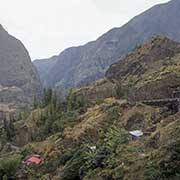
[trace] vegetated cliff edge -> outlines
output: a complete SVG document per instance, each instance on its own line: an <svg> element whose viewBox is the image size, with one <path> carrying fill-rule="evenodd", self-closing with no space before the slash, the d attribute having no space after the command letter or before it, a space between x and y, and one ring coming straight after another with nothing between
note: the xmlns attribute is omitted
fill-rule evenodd
<svg viewBox="0 0 180 180"><path fill-rule="evenodd" d="M179 63L180 57L180 43L169 39L163 36L158 36L149 41L143 45L138 47L132 52L118 62L110 66L106 73L106 77L112 82L119 85L120 90L126 89L129 99L135 101L155 99L168 98L173 98L173 91L180 89L180 67L179 69L180 61Z"/></svg>

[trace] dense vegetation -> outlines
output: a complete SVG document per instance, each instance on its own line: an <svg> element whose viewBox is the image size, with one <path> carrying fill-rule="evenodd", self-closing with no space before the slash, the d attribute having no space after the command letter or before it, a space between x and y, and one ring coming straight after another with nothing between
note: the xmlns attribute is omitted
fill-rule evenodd
<svg viewBox="0 0 180 180"><path fill-rule="evenodd" d="M102 125L97 134L88 128L82 138L76 142L75 141L68 144L68 140L64 132L67 128L73 129L75 127L82 121L80 117L88 113L88 108L91 108L91 105L88 106L85 100L80 98L76 98L76 95L71 91L66 101L60 98L50 89L46 89L44 92L44 98L40 101L34 101L34 110L26 115L37 129L39 130L34 132L33 136L31 138L31 143L22 147L17 151L13 153L13 151L5 152L4 148L1 149L0 174L1 179L16 179L21 176L28 179L29 177L36 179L40 179L55 173L55 179L70 180L82 179L87 180L96 178L103 179L107 179L122 180L127 177L127 171L131 174L133 174L129 168L135 168L135 163L139 161L145 166L140 166L140 172L143 172L143 179L148 180L154 180L159 179L166 180L173 179L178 179L180 174L178 169L179 159L179 150L180 146L179 139L175 139L164 147L159 147L165 149L160 151L155 151L148 157L148 161L143 158L138 161L138 156L141 154L148 154L149 148L143 145L153 142L152 140L142 139L139 145L132 144L130 140L128 132L126 128L119 124L117 120L122 116L123 109L128 108L129 104L120 104L115 100L109 100L96 103L100 114L107 113L103 118L103 127ZM50 149L43 155L45 160L43 164L37 170L36 166L26 167L22 167L22 162L26 157L35 152L35 146L39 144L41 147L41 142L45 142ZM1 138L5 138L7 142L13 142L16 131L16 123L22 120L19 119L14 122L11 120L5 123L4 129L1 133ZM63 138L59 145L56 148L60 149L54 155L50 156L47 153L53 152L50 146L52 140L55 144L54 136L56 138ZM137 116L135 111L135 113L130 120L131 123L132 118L138 118L142 116L142 114ZM98 136L95 141L91 138L94 136ZM86 105L83 112L82 109L85 103ZM177 136L178 132L178 128L175 135ZM21 114L20 117L25 116ZM129 123L127 127L131 126Z"/></svg>

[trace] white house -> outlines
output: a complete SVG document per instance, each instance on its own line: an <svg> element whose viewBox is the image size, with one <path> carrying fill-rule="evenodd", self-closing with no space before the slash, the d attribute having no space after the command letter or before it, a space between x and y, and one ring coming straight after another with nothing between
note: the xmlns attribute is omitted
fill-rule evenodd
<svg viewBox="0 0 180 180"><path fill-rule="evenodd" d="M129 133L131 136L132 141L133 140L137 140L138 139L145 134L140 130L136 130L134 131L130 131Z"/></svg>

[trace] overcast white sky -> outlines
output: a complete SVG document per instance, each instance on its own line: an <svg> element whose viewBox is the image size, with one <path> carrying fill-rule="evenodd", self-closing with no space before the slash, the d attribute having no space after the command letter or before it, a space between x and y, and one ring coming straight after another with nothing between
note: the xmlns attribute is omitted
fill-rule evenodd
<svg viewBox="0 0 180 180"><path fill-rule="evenodd" d="M168 0L0 0L1 4L0 9L0 22L8 32L22 41L28 50L33 60L37 58L46 58L58 54L67 47L79 45L95 39L107 31L114 27L119 27L136 15L144 11L153 5L161 3L168 2Z"/></svg>

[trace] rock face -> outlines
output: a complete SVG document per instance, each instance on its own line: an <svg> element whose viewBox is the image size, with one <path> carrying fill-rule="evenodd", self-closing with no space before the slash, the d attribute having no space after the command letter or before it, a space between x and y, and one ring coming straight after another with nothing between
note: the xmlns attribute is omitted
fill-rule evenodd
<svg viewBox="0 0 180 180"><path fill-rule="evenodd" d="M24 107L29 104L31 104L34 96L40 97L41 93L41 84L36 69L32 63L29 55L27 51L21 42L15 38L10 35L6 32L2 26L0 26L0 103L3 104L9 104L12 106L20 107Z"/></svg>
<svg viewBox="0 0 180 180"><path fill-rule="evenodd" d="M46 81L46 75L47 77L50 70L55 64L57 62L58 56L54 56L48 59L38 60L38 59L33 61L34 65L35 65L39 73L41 81L44 85L44 86L48 86L48 83Z"/></svg>
<svg viewBox="0 0 180 180"><path fill-rule="evenodd" d="M169 98L173 97L173 91L176 91L180 89L180 43L174 41L162 36L159 36L154 38L150 41L141 46L137 47L133 52L128 54L125 58L122 59L118 62L110 66L110 67L106 73L106 77L112 82L119 85L123 90L123 88L128 89L130 99L137 101L144 100L158 99L165 98Z"/></svg>
<svg viewBox="0 0 180 180"><path fill-rule="evenodd" d="M180 25L179 21L180 17L180 0L173 0L167 3L155 6L145 12L134 18L129 22L120 28L115 28L111 30L93 42L91 42L83 46L70 48L61 53L58 57L57 63L53 66L43 78L46 83L44 84L53 87L57 87L62 93L67 91L67 89L74 87L78 87L83 86L91 82L103 77L106 71L110 65L118 61L120 57L126 54L131 50L138 44L143 43L152 37L158 35L164 35L180 42L180 30L179 32ZM39 71L40 75L45 73L40 70Z"/></svg>

